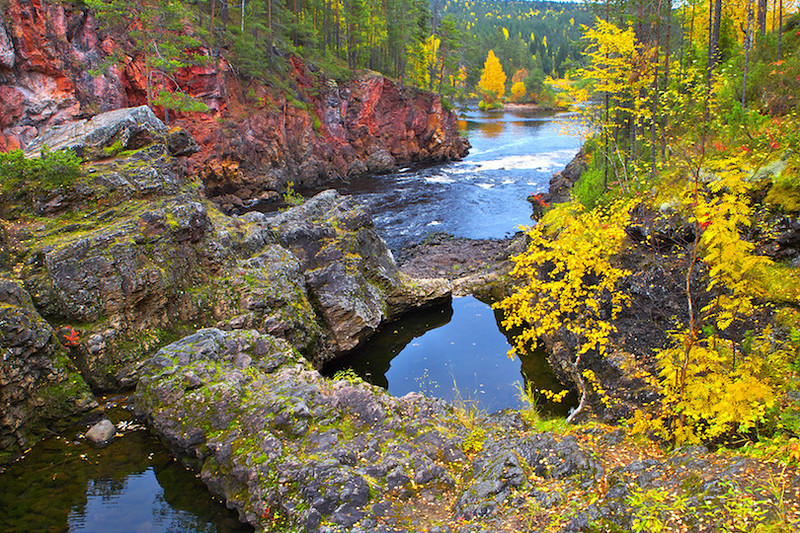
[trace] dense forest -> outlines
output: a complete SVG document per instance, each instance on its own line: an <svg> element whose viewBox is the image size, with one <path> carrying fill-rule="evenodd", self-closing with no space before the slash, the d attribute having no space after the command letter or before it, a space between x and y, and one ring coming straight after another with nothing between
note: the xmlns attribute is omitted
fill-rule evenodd
<svg viewBox="0 0 800 533"><path fill-rule="evenodd" d="M146 57L153 83L166 84L172 94L163 93L157 103L181 109L192 109L190 102L180 97L181 90L173 74L180 68L209 59L191 51L204 44L228 60L242 76L266 81L281 87L288 54L297 54L335 78L345 79L360 69L372 69L408 85L434 90L451 98L464 99L475 95L488 51L493 50L512 84L528 78L526 96L531 97L543 91L545 76L559 77L580 60L580 37L583 25L592 23L594 16L584 5L541 2L492 2L454 1L432 3L422 0L286 1L245 0L235 5L224 0L212 0L191 5L171 0L135 4L88 0L100 21L109 28L128 29L131 47Z"/></svg>

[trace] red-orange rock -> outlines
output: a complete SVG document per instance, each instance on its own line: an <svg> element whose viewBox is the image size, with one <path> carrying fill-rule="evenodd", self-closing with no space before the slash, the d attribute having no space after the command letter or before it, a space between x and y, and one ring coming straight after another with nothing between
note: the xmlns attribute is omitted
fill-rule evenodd
<svg viewBox="0 0 800 533"><path fill-rule="evenodd" d="M375 73L367 73L343 86L312 70L298 57L290 57L287 84L295 90L293 97L302 107L287 104L286 97L251 80L245 88L225 60L203 48L193 51L206 59L179 72L168 89L185 91L209 106L206 113L170 113L170 123L182 126L194 136L201 149L187 160L189 169L207 178L207 193L246 201L263 197L267 191L282 191L290 180L297 187L318 187L366 172L384 172L398 166L460 158L467 152L467 142L460 138L455 115L443 109L440 98L428 92L404 88ZM123 65L109 67L104 74L96 75L109 55L120 51L126 39L99 30L93 16L83 8L42 0L9 0L5 10L5 25L0 25L0 151L25 145L36 132L48 127L104 111L147 103L147 80L142 55L128 54ZM155 108L156 114L164 119L164 109Z"/></svg>

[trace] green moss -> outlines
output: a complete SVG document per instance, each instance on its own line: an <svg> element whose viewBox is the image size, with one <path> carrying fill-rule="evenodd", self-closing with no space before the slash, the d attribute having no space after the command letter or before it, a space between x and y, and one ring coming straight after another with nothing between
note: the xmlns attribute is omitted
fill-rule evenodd
<svg viewBox="0 0 800 533"><path fill-rule="evenodd" d="M118 155L123 149L123 144L121 139L117 139L112 145L103 148L103 153L108 156L111 157Z"/></svg>

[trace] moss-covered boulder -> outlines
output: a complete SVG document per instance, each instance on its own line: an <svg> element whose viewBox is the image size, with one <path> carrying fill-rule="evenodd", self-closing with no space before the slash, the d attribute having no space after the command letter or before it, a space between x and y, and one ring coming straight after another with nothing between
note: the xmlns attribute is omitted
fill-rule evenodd
<svg viewBox="0 0 800 533"><path fill-rule="evenodd" d="M318 312L330 334L329 351L316 354L314 362L321 365L327 359L352 349L375 332L381 324L409 310L445 302L451 297L452 288L445 279L414 280L401 273L388 247L376 232L369 212L353 198L339 195L336 191L330 190L318 194L300 206L266 219L277 235L282 246L292 251L299 260Z"/></svg>
<svg viewBox="0 0 800 533"><path fill-rule="evenodd" d="M18 282L0 278L0 397L0 464L13 460L40 438L52 431L63 428L77 414L98 406L89 388L68 356L66 348L62 346L51 327L37 312L29 295Z"/></svg>
<svg viewBox="0 0 800 533"><path fill-rule="evenodd" d="M592 485L602 474L602 467L587 455L576 440L532 433L517 413L463 416L464 412L438 400L412 393L400 399L357 379L331 381L321 376L285 341L253 331L226 332L207 328L162 349L147 364L134 396L136 407L173 451L197 466L207 487L259 531L304 531L398 530L425 530L444 518L489 520L515 513L513 501L534 487L535 479L558 479L565 486ZM418 514L419 508L435 505L436 517ZM416 527L406 524L411 516Z"/></svg>

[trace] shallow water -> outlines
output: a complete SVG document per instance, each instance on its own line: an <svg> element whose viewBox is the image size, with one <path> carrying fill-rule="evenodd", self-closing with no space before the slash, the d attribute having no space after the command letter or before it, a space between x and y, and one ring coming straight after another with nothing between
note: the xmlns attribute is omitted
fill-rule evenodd
<svg viewBox="0 0 800 533"><path fill-rule="evenodd" d="M340 188L341 192L355 196L370 206L378 230L393 250L421 241L428 233L441 232L469 238L502 238L516 232L521 225L531 225L531 207L526 199L530 194L545 192L553 173L564 168L580 149L581 139L575 135L561 135L563 124L573 121L573 115L566 113L544 113L527 110L497 112L468 112L461 121L462 134L467 136L472 146L467 157L462 161L380 176L362 178Z"/></svg>
<svg viewBox="0 0 800 533"><path fill-rule="evenodd" d="M39 443L20 461L11 465L0 476L0 532L133 532L137 533L176 532L253 532L252 528L239 523L237 514L212 498L207 489L196 475L171 457L157 439L144 429L127 432L104 448L97 448L75 436L86 428L78 427ZM115 423L131 418L123 409L112 409L108 417Z"/></svg>

